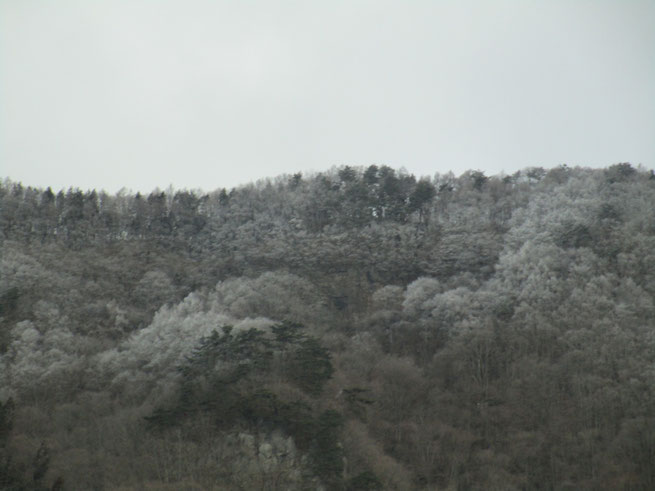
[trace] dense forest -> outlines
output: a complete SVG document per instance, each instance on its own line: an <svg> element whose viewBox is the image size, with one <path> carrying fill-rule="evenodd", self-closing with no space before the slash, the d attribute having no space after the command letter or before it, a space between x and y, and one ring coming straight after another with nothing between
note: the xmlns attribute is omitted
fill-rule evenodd
<svg viewBox="0 0 655 491"><path fill-rule="evenodd" d="M386 166L344 167L310 175L288 175L209 193L171 189L149 193L38 189L6 180L0 184L1 275L0 280L0 489L21 490L239 490L410 490L419 489L506 490L655 489L655 175L623 162L601 170L577 167L529 168L511 175L488 176L479 171L420 178Z"/></svg>

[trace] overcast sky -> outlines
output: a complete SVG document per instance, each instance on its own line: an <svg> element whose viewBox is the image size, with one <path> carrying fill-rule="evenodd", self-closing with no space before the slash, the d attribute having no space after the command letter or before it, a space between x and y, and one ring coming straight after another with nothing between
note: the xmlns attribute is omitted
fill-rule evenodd
<svg viewBox="0 0 655 491"><path fill-rule="evenodd" d="M217 189L295 171L324 170L333 166L382 164L404 168L418 176L480 168L488 174L511 173L528 166L572 165L603 166L625 161L655 167L655 0L426 1L122 0L68 1L0 0L0 175L34 186L97 188L113 192L123 187L146 192L158 187Z"/></svg>

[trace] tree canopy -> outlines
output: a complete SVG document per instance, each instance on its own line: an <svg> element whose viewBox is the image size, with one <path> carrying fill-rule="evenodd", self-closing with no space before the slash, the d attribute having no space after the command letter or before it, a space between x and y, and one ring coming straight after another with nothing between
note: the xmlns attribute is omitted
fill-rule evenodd
<svg viewBox="0 0 655 491"><path fill-rule="evenodd" d="M95 190L36 188L5 180L0 185L0 489L336 489L655 489L655 179L650 171L622 162L605 169L532 167L511 175L488 176L478 170L419 178L384 165L346 166L319 173L286 175L235 188L204 193L180 190L109 194Z"/></svg>

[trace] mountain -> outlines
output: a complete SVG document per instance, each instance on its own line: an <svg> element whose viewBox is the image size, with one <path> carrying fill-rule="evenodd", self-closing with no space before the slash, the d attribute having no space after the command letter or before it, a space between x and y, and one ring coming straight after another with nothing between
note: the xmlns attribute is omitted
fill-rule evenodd
<svg viewBox="0 0 655 491"><path fill-rule="evenodd" d="M487 176L480 171L421 178L385 166L343 167L310 175L285 175L232 189L107 194L99 191L36 189L6 180L0 184L0 489L355 489L655 489L655 175L624 162L607 168L529 168L509 176Z"/></svg>

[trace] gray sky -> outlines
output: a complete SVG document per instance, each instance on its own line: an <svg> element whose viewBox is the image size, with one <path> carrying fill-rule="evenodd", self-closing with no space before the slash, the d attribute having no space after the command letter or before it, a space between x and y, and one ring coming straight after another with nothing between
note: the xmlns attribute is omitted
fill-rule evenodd
<svg viewBox="0 0 655 491"><path fill-rule="evenodd" d="M528 166L582 165L599 167L623 161L655 167L655 0L392 1L158 0L0 0L0 175L34 186L101 188L114 192L122 187L145 191L158 187L217 189L283 173L327 169L334 165L387 164L420 175L480 168L489 174L510 173Z"/></svg>

